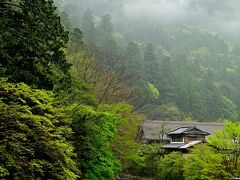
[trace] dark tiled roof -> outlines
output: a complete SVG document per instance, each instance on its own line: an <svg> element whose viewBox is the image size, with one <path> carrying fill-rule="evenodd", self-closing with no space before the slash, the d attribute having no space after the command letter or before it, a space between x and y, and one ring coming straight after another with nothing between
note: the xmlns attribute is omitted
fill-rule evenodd
<svg viewBox="0 0 240 180"><path fill-rule="evenodd" d="M178 128L173 130L167 133L168 135L173 134L181 134L185 132L191 128L194 128L192 127L180 127Z"/></svg>
<svg viewBox="0 0 240 180"><path fill-rule="evenodd" d="M184 134L196 134L200 135L199 134L203 135L207 135L211 134L200 129L195 126L189 126L187 127L180 127L167 133L167 135L171 135Z"/></svg>
<svg viewBox="0 0 240 180"><path fill-rule="evenodd" d="M148 120L143 123L143 127L144 135L145 138L151 140L159 140L160 138L159 130L161 126L162 123L166 124L167 128L169 128L168 132L178 128L181 127L185 127L194 126L199 129L206 132L210 133L210 135L213 135L215 130L223 130L221 129L225 126L224 125L223 123L203 122L183 121L166 121L152 120ZM166 136L163 137L166 139Z"/></svg>

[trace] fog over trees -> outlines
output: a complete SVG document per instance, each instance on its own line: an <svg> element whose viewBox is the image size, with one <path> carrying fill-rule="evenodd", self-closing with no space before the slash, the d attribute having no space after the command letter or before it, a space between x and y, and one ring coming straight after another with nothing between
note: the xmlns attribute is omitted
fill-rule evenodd
<svg viewBox="0 0 240 180"><path fill-rule="evenodd" d="M61 0L61 7L70 12L74 12L75 15L80 15L89 8L97 15L100 16L107 13L111 14L115 23L118 24L122 24L126 19L135 22L139 22L139 21L165 25L170 24L188 24L200 26L205 28L209 30L225 34L237 33L240 29L240 24L239 22L240 14L239 10L240 6L238 0L223 0L219 1L215 0L202 0L200 1L194 0L128 0L116 1L118 0L108 1L104 1L94 0L90 1L76 0L71 0L67 1Z"/></svg>
<svg viewBox="0 0 240 180"><path fill-rule="evenodd" d="M240 5L237 0L226 1L208 0L199 1L195 0L178 0L174 1L162 0L134 0L130 1L126 0L120 1L95 0L91 1L58 1L59 11L63 12L68 15L61 18L71 22L71 28L77 27L82 29L84 38L87 44L91 47L95 54L97 63L110 67L113 71L117 70L111 64L118 64L118 69L122 68L126 71L118 77L124 79L123 84L130 88L135 90L135 92L128 102L135 106L137 112L143 112L151 119L161 119L162 111L168 112L166 116L170 119L187 119L187 118L204 121L224 119L237 119L239 115L239 76L239 40L238 33L240 30L240 15L239 11Z"/></svg>

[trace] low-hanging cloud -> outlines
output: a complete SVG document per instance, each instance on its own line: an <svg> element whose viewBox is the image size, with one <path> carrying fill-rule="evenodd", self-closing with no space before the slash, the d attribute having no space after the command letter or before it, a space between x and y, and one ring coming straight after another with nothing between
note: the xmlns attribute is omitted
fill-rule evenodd
<svg viewBox="0 0 240 180"><path fill-rule="evenodd" d="M107 13L111 14L116 24L120 25L126 20L131 21L134 25L134 21L139 22L139 21L144 23L146 22L154 23L162 25L187 24L199 26L210 30L226 34L239 33L240 31L240 0L96 0L92 1L82 0L61 0L68 4L77 4L80 10L85 8L83 7L88 7L93 10L94 13L99 16L103 15Z"/></svg>
<svg viewBox="0 0 240 180"><path fill-rule="evenodd" d="M128 19L133 20L145 20L156 23L163 24L185 23L188 24L200 25L211 30L220 31L226 33L231 33L240 31L240 10L239 12L240 4L240 0L132 0L123 5L123 13Z"/></svg>
<svg viewBox="0 0 240 180"><path fill-rule="evenodd" d="M126 15L130 18L146 18L150 19L154 21L156 20L168 22L182 20L187 18L188 14L187 10L189 7L189 1L191 0L177 0L173 1L165 0L155 0L157 1L151 0L134 0L124 6L124 10Z"/></svg>

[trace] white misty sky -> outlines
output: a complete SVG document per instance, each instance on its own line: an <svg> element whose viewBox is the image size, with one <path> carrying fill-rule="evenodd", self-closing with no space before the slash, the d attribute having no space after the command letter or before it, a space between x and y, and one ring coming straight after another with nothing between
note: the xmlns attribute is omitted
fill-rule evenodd
<svg viewBox="0 0 240 180"><path fill-rule="evenodd" d="M131 0L123 6L123 11L126 16L131 19L137 19L141 18L160 23L179 23L190 22L206 26L211 29L220 30L224 32L235 32L240 31L240 0L185 0Z"/></svg>

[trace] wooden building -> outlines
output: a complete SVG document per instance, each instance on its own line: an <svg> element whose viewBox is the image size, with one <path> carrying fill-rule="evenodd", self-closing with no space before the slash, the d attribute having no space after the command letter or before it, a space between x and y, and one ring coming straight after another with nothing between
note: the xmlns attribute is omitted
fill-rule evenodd
<svg viewBox="0 0 240 180"><path fill-rule="evenodd" d="M180 127L171 131L165 134L169 137L170 141L170 143L163 146L164 149L168 152L174 151L178 151L187 152L189 148L195 145L203 142L206 140L206 136L210 135L211 134L207 132L200 129L195 126L189 126L185 127Z"/></svg>
<svg viewBox="0 0 240 180"><path fill-rule="evenodd" d="M152 120L148 120L143 123L142 128L139 133L139 139L140 137L142 143L161 143L170 142L170 137L166 134L182 127L194 127L194 126L200 130L207 132L211 135L213 135L215 130L216 131L220 130L224 127L223 123L210 122L206 122L186 121L168 121Z"/></svg>

